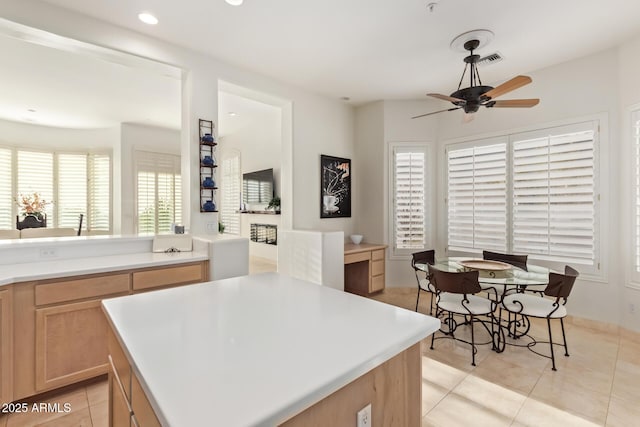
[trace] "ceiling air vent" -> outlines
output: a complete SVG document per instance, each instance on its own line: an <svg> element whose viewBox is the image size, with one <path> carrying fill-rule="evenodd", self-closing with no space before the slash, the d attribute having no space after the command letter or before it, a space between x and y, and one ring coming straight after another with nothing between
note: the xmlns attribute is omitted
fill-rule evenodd
<svg viewBox="0 0 640 427"><path fill-rule="evenodd" d="M477 62L478 65L484 66L499 62L503 60L505 58L498 52L496 52L480 58Z"/></svg>

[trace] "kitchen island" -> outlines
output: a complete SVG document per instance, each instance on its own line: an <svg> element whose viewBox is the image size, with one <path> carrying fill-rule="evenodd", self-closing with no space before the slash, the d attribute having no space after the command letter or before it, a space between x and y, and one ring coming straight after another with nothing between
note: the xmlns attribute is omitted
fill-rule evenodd
<svg viewBox="0 0 640 427"><path fill-rule="evenodd" d="M440 326L439 321L431 317L275 273L268 273L204 283L103 301L103 308L112 329L109 344L110 359L111 423L115 425L129 417L138 425L189 426L202 425L241 426L264 425L356 425L356 412L371 403L373 425L419 426L421 411L421 361L420 342Z"/></svg>

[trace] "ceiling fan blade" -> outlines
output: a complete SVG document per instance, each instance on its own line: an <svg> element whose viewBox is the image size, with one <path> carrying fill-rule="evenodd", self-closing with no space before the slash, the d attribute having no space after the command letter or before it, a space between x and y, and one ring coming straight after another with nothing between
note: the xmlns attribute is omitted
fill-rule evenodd
<svg viewBox="0 0 640 427"><path fill-rule="evenodd" d="M430 93L426 95L432 97L439 99L451 102L453 103L466 102L466 101L462 99L449 96L435 93Z"/></svg>
<svg viewBox="0 0 640 427"><path fill-rule="evenodd" d="M431 115L437 114L443 112L452 111L460 109L462 107L455 107L453 108L447 109L433 112L420 115L412 117L412 119L419 118Z"/></svg>
<svg viewBox="0 0 640 427"><path fill-rule="evenodd" d="M511 100L506 100L490 101L485 105L490 108L529 108L534 106L538 104L540 100L538 99L515 99Z"/></svg>
<svg viewBox="0 0 640 427"><path fill-rule="evenodd" d="M488 91L482 95L483 98L487 98L492 99L514 90L519 88L532 82L532 80L530 77L521 75L515 77L500 85Z"/></svg>

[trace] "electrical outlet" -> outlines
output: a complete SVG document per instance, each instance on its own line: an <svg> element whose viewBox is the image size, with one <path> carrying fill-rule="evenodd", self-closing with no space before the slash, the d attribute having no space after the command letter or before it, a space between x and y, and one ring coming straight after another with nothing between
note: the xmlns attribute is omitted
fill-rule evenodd
<svg viewBox="0 0 640 427"><path fill-rule="evenodd" d="M629 306L629 313L631 314L635 314L636 310L635 304L634 303L630 303Z"/></svg>
<svg viewBox="0 0 640 427"><path fill-rule="evenodd" d="M372 427L371 410L371 405L369 402L369 404L359 411L358 410L357 417L357 427Z"/></svg>
<svg viewBox="0 0 640 427"><path fill-rule="evenodd" d="M57 256L57 249L55 248L41 248L39 251L40 258L56 258Z"/></svg>

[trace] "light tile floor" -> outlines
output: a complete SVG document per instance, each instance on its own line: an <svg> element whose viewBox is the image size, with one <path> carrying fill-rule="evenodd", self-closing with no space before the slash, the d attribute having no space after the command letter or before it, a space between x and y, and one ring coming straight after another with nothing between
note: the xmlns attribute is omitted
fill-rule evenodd
<svg viewBox="0 0 640 427"><path fill-rule="evenodd" d="M471 351L469 345L448 339L435 340L434 350L429 350L430 338L423 345L423 426L563 426L640 426L640 335L624 331L620 334L615 327L601 323L567 318L565 322L570 357L565 357L561 346L556 347L557 372L551 371L551 360L537 355L523 347L507 346L503 353L492 352L489 345L479 346L476 358L476 367L471 366ZM407 288L391 288L372 298L408 309L415 309L416 290ZM546 320L533 322L530 334L539 339L547 339ZM422 293L419 309L421 313L428 313L429 295ZM553 328L554 341L562 339L559 324ZM489 337L480 327L476 326L476 339ZM548 346L544 345L542 349L548 352Z"/></svg>
<svg viewBox="0 0 640 427"><path fill-rule="evenodd" d="M574 320L566 323L570 357L565 357L558 347L558 372L551 371L551 361L522 348L507 346L505 352L499 354L491 351L489 345L479 346L475 368L470 363L470 349L468 345L447 339L436 340L434 351L429 349L430 339L423 344L422 371L422 426L475 426L562 426L620 426L627 427L640 425L640 339L637 334L620 333L604 324ZM107 412L108 387L106 379L97 382L43 397L37 402L72 403L71 413L33 413L0 415L0 427L29 427L33 426L62 427L101 427L107 425ZM415 306L415 290L406 288L387 290L373 298L412 310ZM537 337L546 337L546 324L534 323L531 333ZM421 298L419 311L427 313L427 298Z"/></svg>

